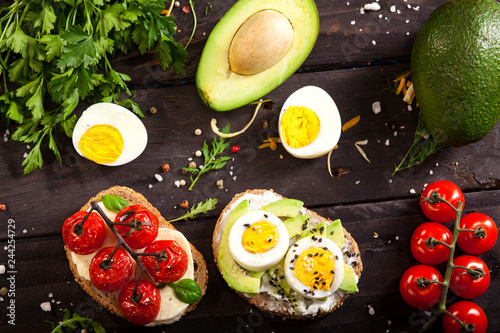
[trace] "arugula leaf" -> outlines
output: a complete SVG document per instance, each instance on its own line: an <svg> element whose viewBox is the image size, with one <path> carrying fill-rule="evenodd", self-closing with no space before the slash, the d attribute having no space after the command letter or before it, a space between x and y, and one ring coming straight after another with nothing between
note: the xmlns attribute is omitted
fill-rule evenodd
<svg viewBox="0 0 500 333"><path fill-rule="evenodd" d="M93 319L80 316L76 312L72 315L70 310L66 308L63 311L63 320L56 326L54 322L50 321L46 321L46 323L50 324L52 329L51 333L64 333L63 327L64 328L66 327L72 330L76 330L79 325L88 332L102 333L106 333L106 331L99 322L93 320Z"/></svg>
<svg viewBox="0 0 500 333"><path fill-rule="evenodd" d="M225 142L225 138L216 136L212 143L212 148L213 149L209 150L208 145L205 140L203 146L202 151L204 158L204 163L203 167L199 170L194 168L186 167L182 169L192 174L190 176L191 184L188 190L192 190L195 184L202 175L210 171L214 170L218 170L226 165L227 161L231 159L229 156L218 157L218 155L222 154L227 147L228 149L230 142ZM230 130L230 123L228 123L220 133L228 134ZM195 179L192 177L196 175Z"/></svg>
<svg viewBox="0 0 500 333"><path fill-rule="evenodd" d="M201 202L199 202L195 208L194 204L191 209L185 214L180 217L167 221L170 222L170 223L185 219L191 219L195 217L195 216L199 214L203 214L208 212L211 210L215 209L216 204L218 203L218 199L214 198L210 198L205 201L205 203Z"/></svg>

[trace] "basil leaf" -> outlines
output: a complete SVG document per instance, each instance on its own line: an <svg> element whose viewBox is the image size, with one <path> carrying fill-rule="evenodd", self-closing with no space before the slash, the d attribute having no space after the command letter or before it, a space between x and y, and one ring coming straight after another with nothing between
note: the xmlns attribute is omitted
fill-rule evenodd
<svg viewBox="0 0 500 333"><path fill-rule="evenodd" d="M200 286L192 279L183 279L176 282L168 284L174 291L176 297L181 301L188 304L193 304L199 301L202 295Z"/></svg>
<svg viewBox="0 0 500 333"><path fill-rule="evenodd" d="M116 196L114 195L103 195L101 198L105 207L109 210L114 212L118 212L124 208L128 206L128 202L124 199Z"/></svg>

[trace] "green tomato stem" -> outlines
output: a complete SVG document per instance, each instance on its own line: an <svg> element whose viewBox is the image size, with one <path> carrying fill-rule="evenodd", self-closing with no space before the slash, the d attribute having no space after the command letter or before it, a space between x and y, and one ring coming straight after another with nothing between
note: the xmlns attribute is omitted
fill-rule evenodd
<svg viewBox="0 0 500 333"><path fill-rule="evenodd" d="M436 308L436 310L431 318L426 323L423 327L423 330L427 330L438 318L446 312L446 300L449 289L449 286L452 272L454 268L453 262L455 249L456 249L456 242L458 238L460 231L459 224L462 212L463 202L459 201L456 208L443 198L440 198L439 200L448 204L456 213L454 224L454 230L453 230L451 243L449 246L449 255L447 263L447 267L443 281L443 288L440 301ZM460 325L463 327L464 324L459 321Z"/></svg>

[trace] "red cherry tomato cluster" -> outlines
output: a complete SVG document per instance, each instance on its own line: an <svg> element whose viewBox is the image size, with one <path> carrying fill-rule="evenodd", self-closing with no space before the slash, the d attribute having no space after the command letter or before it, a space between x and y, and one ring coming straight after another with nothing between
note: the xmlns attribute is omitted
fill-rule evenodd
<svg viewBox="0 0 500 333"><path fill-rule="evenodd" d="M176 241L172 240L155 241L158 234L158 219L154 214L141 205L132 205L124 208L117 213L114 223L110 224L123 240L121 245L130 247L125 251L122 246L101 248L106 234L106 223L98 213L94 211L90 213L81 211L76 213L66 220L62 228L63 238L66 246L72 251L78 254L90 254L96 252L89 267L89 273L92 284L101 291L112 292L120 291L119 300L119 305L126 318L134 323L142 325L148 324L156 318L160 308L161 301L160 292L154 283L168 283L178 281L185 273L188 266L188 255ZM140 249L145 248L144 253L141 257L141 262L154 281L152 284L149 280L132 280L138 262L132 258L130 252L136 253L131 249Z"/></svg>
<svg viewBox="0 0 500 333"><path fill-rule="evenodd" d="M465 202L464 195L458 186L448 181L437 181L427 186L420 197L420 206L425 216L432 221L421 224L414 232L411 238L411 253L420 264L408 268L400 279L399 290L404 301L413 308L422 309L430 309L443 301L443 285L448 285L450 290L457 296L468 300L481 296L488 288L490 281L490 272L486 264L479 258L475 256L489 251L495 244L498 236L497 226L491 218L481 213L469 213L464 216L453 226L457 244L453 244L453 234L445 224L456 220L456 211L441 199L445 200L455 208L459 208L459 201L464 206ZM446 333L459 332L465 326L474 327L474 333L485 332L487 327L487 319L483 310L475 303L468 301L459 301L449 306L443 316L443 327ZM451 269L448 281L444 281L440 272L433 266L449 261L450 253L454 254L455 245L467 254L453 258L447 269Z"/></svg>

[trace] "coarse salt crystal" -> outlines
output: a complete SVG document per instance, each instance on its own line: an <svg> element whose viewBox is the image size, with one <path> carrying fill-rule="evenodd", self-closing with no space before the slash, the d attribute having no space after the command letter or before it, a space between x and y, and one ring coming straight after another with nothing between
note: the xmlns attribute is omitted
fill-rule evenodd
<svg viewBox="0 0 500 333"><path fill-rule="evenodd" d="M431 171L430 169L429 174L432 175L433 173L432 169Z"/></svg>
<svg viewBox="0 0 500 333"><path fill-rule="evenodd" d="M153 186L154 185L150 184L148 186L149 189L153 188Z"/></svg>
<svg viewBox="0 0 500 333"><path fill-rule="evenodd" d="M390 8L390 12L396 12L396 6L394 5L393 4Z"/></svg>
<svg viewBox="0 0 500 333"><path fill-rule="evenodd" d="M52 311L51 310L51 306L50 302L44 302L40 304L41 309L46 312Z"/></svg>
<svg viewBox="0 0 500 333"><path fill-rule="evenodd" d="M353 20L352 22L351 20L351 25L355 25L356 22Z"/></svg>
<svg viewBox="0 0 500 333"><path fill-rule="evenodd" d="M0 265L0 274L4 274L6 270L5 265Z"/></svg>
<svg viewBox="0 0 500 333"><path fill-rule="evenodd" d="M377 101L372 104L372 109L375 114L377 114L381 112L381 106L379 101Z"/></svg>
<svg viewBox="0 0 500 333"><path fill-rule="evenodd" d="M373 39L371 43L374 45L376 45L376 41L374 40Z"/></svg>
<svg viewBox="0 0 500 333"><path fill-rule="evenodd" d="M160 182L163 181L163 177L161 175L157 174L155 174L155 177L159 183Z"/></svg>
<svg viewBox="0 0 500 333"><path fill-rule="evenodd" d="M381 5L376 2L371 2L373 3L368 3L363 6L364 9L367 10L377 11L381 9Z"/></svg>
<svg viewBox="0 0 500 333"><path fill-rule="evenodd" d="M398 133L396 130L394 133L394 137L395 137L399 134Z"/></svg>
<svg viewBox="0 0 500 333"><path fill-rule="evenodd" d="M174 184L176 187L180 187L180 181L178 180L174 182Z"/></svg>
<svg viewBox="0 0 500 333"><path fill-rule="evenodd" d="M27 229L25 229L22 231L25 235L27 233Z"/></svg>
<svg viewBox="0 0 500 333"><path fill-rule="evenodd" d="M416 193L415 189L412 189L409 191L411 194L415 194Z"/></svg>
<svg viewBox="0 0 500 333"><path fill-rule="evenodd" d="M413 109L411 105L408 105L407 108L408 111L412 111Z"/></svg>
<svg viewBox="0 0 500 333"><path fill-rule="evenodd" d="M49 298L53 298L53 293L49 293L48 296Z"/></svg>
<svg viewBox="0 0 500 333"><path fill-rule="evenodd" d="M385 142L385 145L388 146L390 145L390 141L388 138Z"/></svg>
<svg viewBox="0 0 500 333"><path fill-rule="evenodd" d="M372 306L368 305L368 312L370 315L374 315L375 314L375 310Z"/></svg>

